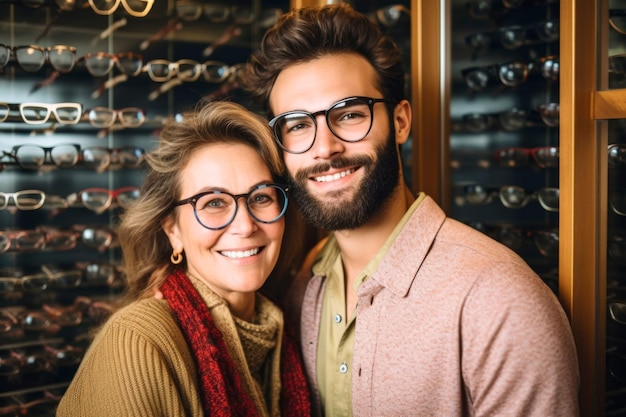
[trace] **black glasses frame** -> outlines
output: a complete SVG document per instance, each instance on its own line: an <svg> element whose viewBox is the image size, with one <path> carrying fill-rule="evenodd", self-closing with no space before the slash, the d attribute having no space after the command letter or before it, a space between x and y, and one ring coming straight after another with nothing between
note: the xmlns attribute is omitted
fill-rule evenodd
<svg viewBox="0 0 626 417"><path fill-rule="evenodd" d="M324 115L328 127L335 136L344 142L353 143L357 142L365 138L369 133L374 121L374 115L373 106L377 103L393 103L393 100L381 98L373 98L361 96L353 96L337 101L326 109L313 112L309 112L301 110L296 110L283 113L276 116L269 121L269 125L273 130L275 139L281 148L288 153L299 154L306 152L312 148L315 142L318 127L316 119L320 115ZM368 104L371 116L369 129L359 138L352 140L347 140L341 137L334 130L328 118L330 111L336 108L340 105L344 105L352 101L357 100L364 101ZM308 147L301 151L294 151L286 148L283 144L277 123L280 119L293 114L299 114L308 116L313 122L315 130L312 141Z"/></svg>
<svg viewBox="0 0 626 417"><path fill-rule="evenodd" d="M288 195L289 187L283 184L271 183L265 183L257 186L247 193L239 194L235 195L224 191L216 190L208 191L200 193L188 198L178 201L174 205L175 207L190 204L193 208L195 217L198 223L203 227L210 230L220 230L225 228L233 222L237 214L239 206L238 202L240 198L244 198L247 211L255 221L266 224L270 224L275 222L282 218L286 212L288 204ZM211 194L222 194L227 195L233 198L235 202L235 208L231 217L223 226L217 227L210 227L203 224L198 215L196 207L197 201L202 197ZM250 208L248 203L250 195L259 190L268 187L273 187L279 190L283 194L284 200L283 208L277 217L269 221L259 219Z"/></svg>

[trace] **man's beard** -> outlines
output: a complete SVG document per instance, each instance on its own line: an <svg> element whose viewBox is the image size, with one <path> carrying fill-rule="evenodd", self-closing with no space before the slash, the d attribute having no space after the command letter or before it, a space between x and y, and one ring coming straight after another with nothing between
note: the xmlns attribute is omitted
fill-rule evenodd
<svg viewBox="0 0 626 417"><path fill-rule="evenodd" d="M392 128L386 143L376 149L376 162L370 156L358 156L351 158L338 157L326 163L297 172L295 178L288 172L287 179L291 187L291 194L307 222L316 227L329 231L354 229L360 227L385 208L391 195L398 184L400 172L398 148L395 142L395 133ZM343 189L327 193L325 201L321 201L309 192L307 188L309 178L333 168L337 169L358 166L360 170L364 170L362 182L357 190L351 188ZM352 198L348 200L343 196L349 193L353 194Z"/></svg>

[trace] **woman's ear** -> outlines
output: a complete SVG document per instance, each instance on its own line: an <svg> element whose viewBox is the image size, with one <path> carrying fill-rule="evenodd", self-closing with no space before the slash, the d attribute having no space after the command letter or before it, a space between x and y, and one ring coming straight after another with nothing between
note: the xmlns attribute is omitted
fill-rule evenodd
<svg viewBox="0 0 626 417"><path fill-rule="evenodd" d="M161 226L169 241L174 251L182 252L182 242L179 237L180 235L178 226L176 220L176 215L173 213L171 213L161 221Z"/></svg>

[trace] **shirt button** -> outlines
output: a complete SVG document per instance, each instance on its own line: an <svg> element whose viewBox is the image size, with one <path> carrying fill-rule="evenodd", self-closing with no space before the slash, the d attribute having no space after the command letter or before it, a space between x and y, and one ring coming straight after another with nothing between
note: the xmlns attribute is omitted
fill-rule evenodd
<svg viewBox="0 0 626 417"><path fill-rule="evenodd" d="M348 372L348 367L346 363L344 362L340 365L339 369L340 373L344 374Z"/></svg>
<svg viewBox="0 0 626 417"><path fill-rule="evenodd" d="M340 323L342 320L342 316L340 314L336 314L334 317L334 321L337 323Z"/></svg>

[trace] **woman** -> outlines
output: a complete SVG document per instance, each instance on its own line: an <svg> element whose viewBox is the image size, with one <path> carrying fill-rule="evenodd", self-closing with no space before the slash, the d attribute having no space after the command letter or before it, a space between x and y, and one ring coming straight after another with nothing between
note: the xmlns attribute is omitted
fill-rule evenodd
<svg viewBox="0 0 626 417"><path fill-rule="evenodd" d="M146 157L149 167L140 198L123 216L119 231L128 280L127 305L112 316L98 333L58 408L58 416L292 416L310 415L309 396L297 349L284 332L282 311L258 292L277 262L284 230L287 199L285 187L277 184L284 167L266 123L239 105L227 102L213 102L198 111L183 115L183 122L168 121L163 130L158 148ZM163 300L152 296L158 288L163 293Z"/></svg>

